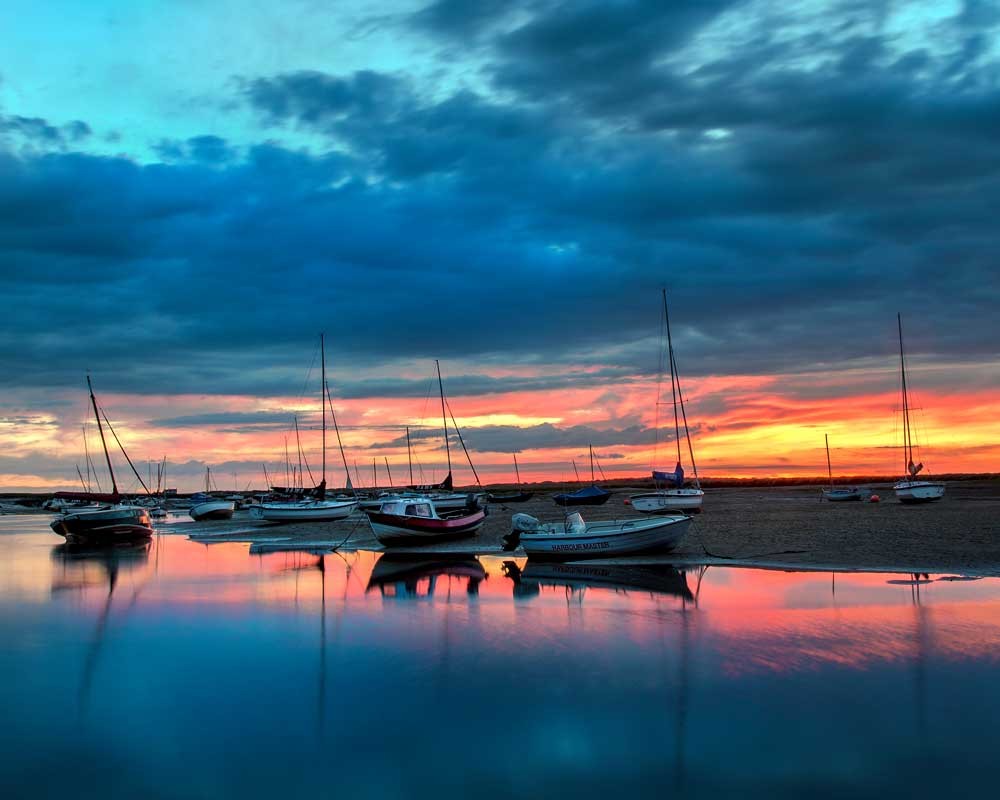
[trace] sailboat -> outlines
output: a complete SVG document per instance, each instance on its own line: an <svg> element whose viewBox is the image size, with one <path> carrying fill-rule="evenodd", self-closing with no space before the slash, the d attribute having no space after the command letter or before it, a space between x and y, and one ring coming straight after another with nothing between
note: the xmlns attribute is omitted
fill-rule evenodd
<svg viewBox="0 0 1000 800"><path fill-rule="evenodd" d="M439 388L442 416L443 436L446 452L448 471L446 477L437 484L409 485L406 492L388 491L377 493L375 497L361 501L360 506L365 513L377 512L386 502L404 499L432 500L437 511L454 511L477 507L487 497L484 492L463 493L454 491L453 474L447 421L450 408L446 403L439 361L435 360L436 371ZM461 443L470 467L478 482L478 476L465 445L464 440L453 415L452 422ZM408 458L410 458L410 446L409 431L407 427L407 438ZM410 464L410 476L412 482L412 458Z"/></svg>
<svg viewBox="0 0 1000 800"><path fill-rule="evenodd" d="M333 521L346 518L358 508L357 500L327 500L325 495L326 489L326 405L325 340L324 335L320 333L321 361L321 375L320 398L322 417L322 480L313 493L313 497L291 502L268 502L255 505L250 508L250 515L253 519L271 522L296 522Z"/></svg>
<svg viewBox="0 0 1000 800"><path fill-rule="evenodd" d="M638 512L655 514L668 513L676 511L700 512L704 496L698 477L677 366L673 349L665 288L662 292L663 310L669 368L670 372L677 461L673 473L653 469L652 476L657 485L663 483L664 487L651 492L634 495L629 498L631 504ZM682 466L680 427L682 423L686 437L694 478L694 486L684 487L684 470ZM656 402L659 403L659 388Z"/></svg>
<svg viewBox="0 0 1000 800"><path fill-rule="evenodd" d="M534 492L526 492L521 489L521 483L516 455L516 452L513 457L515 472L517 480L518 491L514 492L497 494L492 493L488 494L488 500L493 503L519 503L528 501L534 496Z"/></svg>
<svg viewBox="0 0 1000 800"><path fill-rule="evenodd" d="M192 498L194 502L188 513L196 521L220 519L224 520L231 519L235 510L235 503L230 500L216 498L211 495L211 468L206 466L205 492Z"/></svg>
<svg viewBox="0 0 1000 800"><path fill-rule="evenodd" d="M828 434L825 434L825 439L826 453L828 465L828 474L830 482L829 488L823 490L822 495L825 500L834 502L845 501L859 501L863 499L863 490L859 487L835 487L833 481L829 447Z"/></svg>
<svg viewBox="0 0 1000 800"><path fill-rule="evenodd" d="M70 544L94 545L98 546L128 544L149 540L152 536L152 524L146 508L123 503L117 484L89 374L87 380L91 403L94 413L112 484L112 491L108 493L76 492L57 492L55 498L66 500L96 501L106 504L94 509L68 510L50 523L50 527ZM127 460L131 463L122 447Z"/></svg>
<svg viewBox="0 0 1000 800"><path fill-rule="evenodd" d="M564 506L595 505L602 505L610 499L611 493L601 487L597 486L594 471L594 457L592 444L589 448L591 475L591 486L582 488L572 493L562 493L553 496L553 500L557 505Z"/></svg>
<svg viewBox="0 0 1000 800"><path fill-rule="evenodd" d="M911 432L910 412L901 321L901 315L897 313L901 375L901 387L903 407L904 437L903 443L904 455L904 477L894 485L895 494L901 503L912 504L932 502L940 499L945 494L945 484L940 482L917 480L916 476L924 467L923 463L915 464L913 458L914 450Z"/></svg>

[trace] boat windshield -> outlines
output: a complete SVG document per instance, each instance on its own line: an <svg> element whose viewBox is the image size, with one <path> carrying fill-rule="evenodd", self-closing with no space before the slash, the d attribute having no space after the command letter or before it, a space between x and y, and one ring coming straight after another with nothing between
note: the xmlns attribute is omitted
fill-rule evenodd
<svg viewBox="0 0 1000 800"><path fill-rule="evenodd" d="M406 506L405 513L406 516L411 516L429 518L433 517L429 503L420 503L418 504L410 504Z"/></svg>

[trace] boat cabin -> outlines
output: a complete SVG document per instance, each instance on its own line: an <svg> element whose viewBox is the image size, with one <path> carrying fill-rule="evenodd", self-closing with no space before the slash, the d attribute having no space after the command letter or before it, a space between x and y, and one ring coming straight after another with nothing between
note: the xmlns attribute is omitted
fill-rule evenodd
<svg viewBox="0 0 1000 800"><path fill-rule="evenodd" d="M425 518L437 518L434 507L430 500L426 498L397 498L383 503L380 510L382 514L401 516Z"/></svg>

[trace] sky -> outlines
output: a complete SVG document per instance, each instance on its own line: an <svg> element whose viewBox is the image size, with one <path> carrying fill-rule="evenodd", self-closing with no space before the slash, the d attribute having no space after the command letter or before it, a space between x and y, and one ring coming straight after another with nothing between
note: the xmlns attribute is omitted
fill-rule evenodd
<svg viewBox="0 0 1000 800"><path fill-rule="evenodd" d="M710 477L824 474L823 435L829 433L835 473L892 475L902 470L896 312L902 312L920 457L931 473L997 471L1000 443L1000 346L994 332L1000 293L995 209L1000 205L1000 11L993 2L857 2L447 0L388 3L227 0L8 2L0 10L6 45L0 63L0 274L5 302L0 345L0 490L72 489L98 439L88 416L85 374L135 462L167 458L171 486L194 490L210 464L220 486L263 486L263 466L284 479L286 438L296 465L293 414L311 470L320 464L318 334L326 335L329 383L349 462L371 484L372 461L389 461L396 484L408 480L405 429L410 426L418 479L441 479L446 470L434 389L434 359L439 359L450 404L483 481L511 481L515 452L525 480L585 478L591 444L607 477L640 475L675 462L669 392L661 393L661 288L668 291L673 338L699 472ZM474 481L454 440L456 482ZM337 448L329 451L330 483L344 483Z"/></svg>

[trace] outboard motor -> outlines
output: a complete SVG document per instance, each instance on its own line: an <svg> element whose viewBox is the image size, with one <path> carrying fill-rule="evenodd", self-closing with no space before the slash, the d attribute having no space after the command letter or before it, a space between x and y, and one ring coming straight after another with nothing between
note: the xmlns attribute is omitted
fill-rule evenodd
<svg viewBox="0 0 1000 800"><path fill-rule="evenodd" d="M519 546L521 534L525 532L534 532L538 530L539 520L533 516L523 513L518 513L513 515L511 520L512 528L510 533L504 536L502 542L504 551L513 551Z"/></svg>

